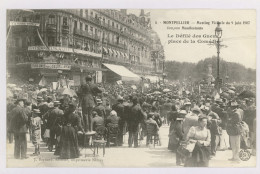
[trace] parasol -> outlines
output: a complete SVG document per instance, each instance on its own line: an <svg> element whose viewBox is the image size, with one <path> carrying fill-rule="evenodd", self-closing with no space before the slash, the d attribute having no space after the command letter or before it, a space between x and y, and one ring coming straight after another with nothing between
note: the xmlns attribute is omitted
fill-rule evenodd
<svg viewBox="0 0 260 174"><path fill-rule="evenodd" d="M13 88L11 87L16 87L16 85L14 84L7 84L7 86Z"/></svg>
<svg viewBox="0 0 260 174"><path fill-rule="evenodd" d="M22 91L22 88L16 87L13 89L17 91Z"/></svg>
<svg viewBox="0 0 260 174"><path fill-rule="evenodd" d="M160 94L162 93L158 91L154 91L156 92L153 92L153 94Z"/></svg>
<svg viewBox="0 0 260 174"><path fill-rule="evenodd" d="M236 93L232 90L228 90L227 93L234 94Z"/></svg>
<svg viewBox="0 0 260 174"><path fill-rule="evenodd" d="M67 88L62 88L58 90L57 93L59 93L63 95L69 95L70 97L77 96L76 92L74 90Z"/></svg>
<svg viewBox="0 0 260 174"><path fill-rule="evenodd" d="M238 95L238 97L243 98L255 98L256 95L251 91L247 90L244 91Z"/></svg>
<svg viewBox="0 0 260 174"><path fill-rule="evenodd" d="M41 92L49 90L46 88L42 88L40 91Z"/></svg>
<svg viewBox="0 0 260 174"><path fill-rule="evenodd" d="M168 89L164 89L163 92L170 92L172 90Z"/></svg>
<svg viewBox="0 0 260 174"><path fill-rule="evenodd" d="M134 85L132 85L131 88L135 90L138 88Z"/></svg>

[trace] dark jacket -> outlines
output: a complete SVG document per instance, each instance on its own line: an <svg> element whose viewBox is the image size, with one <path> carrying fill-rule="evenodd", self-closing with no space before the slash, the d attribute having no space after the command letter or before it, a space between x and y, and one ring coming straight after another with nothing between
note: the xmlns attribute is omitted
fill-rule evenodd
<svg viewBox="0 0 260 174"><path fill-rule="evenodd" d="M24 108L21 107L17 105L11 112L12 117L11 124L11 128L12 132L17 133L27 133L28 131L28 117L25 112Z"/></svg>
<svg viewBox="0 0 260 174"><path fill-rule="evenodd" d="M60 124L63 114L64 114L62 110L58 108L54 108L49 114L48 119L47 117L47 122L46 127L49 129L55 129L58 124Z"/></svg>
<svg viewBox="0 0 260 174"><path fill-rule="evenodd" d="M240 123L242 120L240 113L237 109L235 110L231 113L231 114L227 124L227 131L228 135L233 136L240 135L239 131L237 127L238 123Z"/></svg>
<svg viewBox="0 0 260 174"><path fill-rule="evenodd" d="M137 129L139 123L143 120L144 116L144 114L139 104L134 105L130 106L129 110L128 119L127 119L129 126L129 128L132 128L133 130Z"/></svg>
<svg viewBox="0 0 260 174"><path fill-rule="evenodd" d="M96 105L95 101L94 96L98 95L97 94L102 92L96 85L92 84L85 84L81 86L79 92L82 98L81 97L82 107L94 107Z"/></svg>
<svg viewBox="0 0 260 174"><path fill-rule="evenodd" d="M114 116L108 116L107 120L106 121L106 125L111 124L118 125L119 121L120 118L118 116L112 115Z"/></svg>
<svg viewBox="0 0 260 174"><path fill-rule="evenodd" d="M98 115L102 117L103 118L105 118L106 112L105 113L105 108L102 104L97 106L94 108L94 111L96 111Z"/></svg>
<svg viewBox="0 0 260 174"><path fill-rule="evenodd" d="M121 103L119 103L112 106L113 111L114 109L117 113L117 116L121 118L121 119L125 119L125 115L124 110L125 112L125 106Z"/></svg>

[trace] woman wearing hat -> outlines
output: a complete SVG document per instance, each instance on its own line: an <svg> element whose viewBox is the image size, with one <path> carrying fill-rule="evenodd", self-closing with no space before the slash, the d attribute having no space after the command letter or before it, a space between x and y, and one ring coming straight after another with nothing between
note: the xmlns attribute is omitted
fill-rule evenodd
<svg viewBox="0 0 260 174"><path fill-rule="evenodd" d="M84 131L80 123L80 119L77 114L76 116L75 109L76 111L76 105L70 102L68 110L66 111L64 115L63 126L61 135L60 150L60 158L65 159L78 158L80 154L79 151L78 140L77 133L78 131L82 131L84 134Z"/></svg>
<svg viewBox="0 0 260 174"><path fill-rule="evenodd" d="M199 117L198 122L199 122L199 126L195 126L191 127L187 135L187 136L186 140L189 141L196 142L195 146L192 152L192 156L185 161L185 167L208 167L210 158L210 149L211 137L210 130L207 129L207 117Z"/></svg>
<svg viewBox="0 0 260 174"><path fill-rule="evenodd" d="M32 138L32 142L35 147L35 152L32 154L36 155L39 155L40 154L39 143L40 145L41 135L41 122L40 113L41 113L39 109L33 109L33 112L31 120L31 124Z"/></svg>

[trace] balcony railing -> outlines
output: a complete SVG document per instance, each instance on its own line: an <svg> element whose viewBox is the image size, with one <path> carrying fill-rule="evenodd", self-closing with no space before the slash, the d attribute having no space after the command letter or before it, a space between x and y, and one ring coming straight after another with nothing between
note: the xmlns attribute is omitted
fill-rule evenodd
<svg viewBox="0 0 260 174"><path fill-rule="evenodd" d="M47 26L46 27L49 32L56 32L56 26L57 28L56 24L47 24Z"/></svg>
<svg viewBox="0 0 260 174"><path fill-rule="evenodd" d="M62 33L65 34L69 34L69 26L67 25L63 25L62 28Z"/></svg>
<svg viewBox="0 0 260 174"><path fill-rule="evenodd" d="M86 37L99 41L100 37L99 39L99 36L93 34L86 31L81 30L77 29L75 29L74 32L74 34Z"/></svg>

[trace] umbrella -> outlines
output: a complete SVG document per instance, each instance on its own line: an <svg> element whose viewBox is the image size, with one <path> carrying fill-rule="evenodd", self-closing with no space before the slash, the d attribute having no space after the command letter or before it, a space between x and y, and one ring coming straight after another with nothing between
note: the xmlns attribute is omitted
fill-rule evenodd
<svg viewBox="0 0 260 174"><path fill-rule="evenodd" d="M15 87L14 90L18 91L22 91L22 88Z"/></svg>
<svg viewBox="0 0 260 174"><path fill-rule="evenodd" d="M7 84L8 87L16 87L16 85L14 84Z"/></svg>
<svg viewBox="0 0 260 174"><path fill-rule="evenodd" d="M172 90L168 89L164 89L163 92L170 92Z"/></svg>
<svg viewBox="0 0 260 174"><path fill-rule="evenodd" d="M40 91L41 92L49 90L46 88L42 88Z"/></svg>
<svg viewBox="0 0 260 174"><path fill-rule="evenodd" d="M256 95L251 91L247 90L244 91L238 95L238 97L243 98L255 98Z"/></svg>
<svg viewBox="0 0 260 174"><path fill-rule="evenodd" d="M9 98L9 97L13 97L13 94L8 88L6 92L6 97Z"/></svg>
<svg viewBox="0 0 260 174"><path fill-rule="evenodd" d="M72 97L75 96L77 96L76 92L74 90L67 88L62 88L58 90L57 93L59 93L63 95L68 95Z"/></svg>
<svg viewBox="0 0 260 174"><path fill-rule="evenodd" d="M235 90L235 88L236 87L232 86L228 89Z"/></svg>
<svg viewBox="0 0 260 174"><path fill-rule="evenodd" d="M229 98L230 97L228 93L224 92L220 95L226 98Z"/></svg>
<svg viewBox="0 0 260 174"><path fill-rule="evenodd" d="M154 91L156 92L153 92L153 94L160 94L162 93L158 91Z"/></svg>
<svg viewBox="0 0 260 174"><path fill-rule="evenodd" d="M135 90L138 88L134 85L132 85L131 88Z"/></svg>
<svg viewBox="0 0 260 174"><path fill-rule="evenodd" d="M228 90L227 93L234 94L236 93L232 90Z"/></svg>

